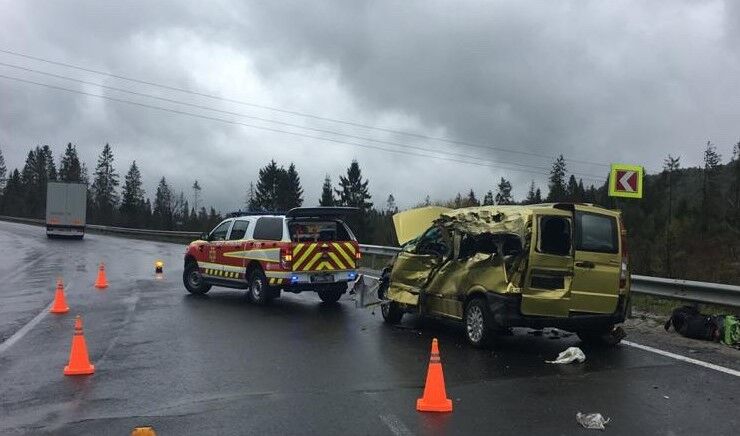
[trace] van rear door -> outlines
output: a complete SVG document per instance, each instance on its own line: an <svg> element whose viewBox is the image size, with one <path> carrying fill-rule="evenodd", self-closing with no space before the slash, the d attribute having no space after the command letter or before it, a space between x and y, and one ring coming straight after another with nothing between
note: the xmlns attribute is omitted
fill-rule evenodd
<svg viewBox="0 0 740 436"><path fill-rule="evenodd" d="M620 252L619 223L616 215L597 213L589 211L576 207L574 214L574 249L574 273L571 288L571 311L587 313L613 313L617 307L619 291L620 265L621 259Z"/></svg>

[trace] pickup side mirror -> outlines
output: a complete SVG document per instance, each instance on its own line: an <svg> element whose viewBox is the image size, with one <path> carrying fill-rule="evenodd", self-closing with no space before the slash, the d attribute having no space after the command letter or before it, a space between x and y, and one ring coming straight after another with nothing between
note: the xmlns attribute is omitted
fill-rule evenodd
<svg viewBox="0 0 740 436"><path fill-rule="evenodd" d="M199 237L199 239L207 241L209 240L209 234L206 232L202 232Z"/></svg>

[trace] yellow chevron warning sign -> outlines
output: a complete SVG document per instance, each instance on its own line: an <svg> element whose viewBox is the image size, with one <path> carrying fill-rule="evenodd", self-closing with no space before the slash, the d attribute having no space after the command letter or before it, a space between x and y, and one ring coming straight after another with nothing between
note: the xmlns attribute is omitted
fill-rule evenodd
<svg viewBox="0 0 740 436"><path fill-rule="evenodd" d="M622 164L612 164L609 180L609 196L615 197L638 198L642 198L643 194L643 176L644 172L643 167L639 166Z"/></svg>

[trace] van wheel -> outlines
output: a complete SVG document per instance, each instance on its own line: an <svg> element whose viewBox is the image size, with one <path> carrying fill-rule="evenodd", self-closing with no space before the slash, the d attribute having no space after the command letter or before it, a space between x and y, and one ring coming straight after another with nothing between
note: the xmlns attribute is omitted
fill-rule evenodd
<svg viewBox="0 0 740 436"><path fill-rule="evenodd" d="M264 305L269 301L272 294L267 284L267 280L265 274L260 268L253 269L249 282L248 298L251 302L260 305Z"/></svg>
<svg viewBox="0 0 740 436"><path fill-rule="evenodd" d="M381 304L381 313L385 322L389 324L396 324L400 322L404 314L398 303L394 301L391 301L387 303Z"/></svg>
<svg viewBox="0 0 740 436"><path fill-rule="evenodd" d="M210 290L212 286L207 284L203 278L196 262L191 262L186 265L183 274L183 280L185 288L192 294L201 295L206 293Z"/></svg>
<svg viewBox="0 0 740 436"><path fill-rule="evenodd" d="M577 331L576 334L583 343L588 345L603 346L614 346L620 343L621 341L626 335L621 327L615 328L613 324L609 326L591 330L587 330Z"/></svg>
<svg viewBox="0 0 740 436"><path fill-rule="evenodd" d="M481 298L473 298L466 304L464 315L465 332L468 342L476 348L483 348L489 345L493 336L492 323L492 318L485 300Z"/></svg>

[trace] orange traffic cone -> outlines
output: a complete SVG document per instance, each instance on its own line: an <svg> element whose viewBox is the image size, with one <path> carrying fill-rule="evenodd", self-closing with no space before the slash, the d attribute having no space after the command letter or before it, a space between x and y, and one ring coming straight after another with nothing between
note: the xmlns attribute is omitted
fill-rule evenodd
<svg viewBox="0 0 740 436"><path fill-rule="evenodd" d="M94 286L99 289L107 288L108 286L107 278L106 277L104 264L101 262L99 266L99 268L97 278L95 283Z"/></svg>
<svg viewBox="0 0 740 436"><path fill-rule="evenodd" d="M447 398L442 367L439 352L437 339L435 337L432 342L431 354L423 397L417 400L417 411L432 412L451 412L453 408L451 400Z"/></svg>
<svg viewBox="0 0 740 436"><path fill-rule="evenodd" d="M64 292L64 288L62 280L58 278L57 282L54 301L50 310L50 313L61 314L66 313L70 310L67 304Z"/></svg>
<svg viewBox="0 0 740 436"><path fill-rule="evenodd" d="M94 366L90 363L86 344L83 333L82 321L79 315L75 319L75 330L70 353L69 364L64 367L64 375L88 375L94 373Z"/></svg>

